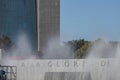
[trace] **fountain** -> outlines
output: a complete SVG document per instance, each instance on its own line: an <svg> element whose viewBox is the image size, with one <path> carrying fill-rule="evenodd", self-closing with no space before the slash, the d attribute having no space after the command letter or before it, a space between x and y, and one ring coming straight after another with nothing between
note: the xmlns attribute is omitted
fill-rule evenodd
<svg viewBox="0 0 120 80"><path fill-rule="evenodd" d="M49 48L51 49L48 51L51 51L49 57L49 53L43 55L43 59L39 59L28 57L24 59L6 59L2 65L12 66L16 66L17 72L14 74L18 76L12 76L16 77L16 80L119 80L120 78L120 71L118 70L120 66L119 53L119 44L117 44L116 48L115 46L111 46L111 44L107 41L102 40L102 41L95 42L91 48L88 55L87 54L86 59L64 59L67 58L67 54L70 58L71 56L72 55L68 54L71 50L68 48L67 47L68 52L67 53L65 48L57 47L55 45L55 51L54 53L54 49ZM20 47L16 50L12 50L14 54L17 53L20 53L16 55L22 56L24 55L31 56L31 52L29 43L28 43L26 38L25 35L23 37L19 38L18 47ZM64 58L63 54L65 50L65 56ZM53 55L56 58L60 58L58 59L54 59ZM21 47L23 43L24 45L25 46ZM21 50L22 52L22 54L20 54ZM46 58L48 59L44 59L44 57ZM15 73L15 69L13 69L14 71ZM51 47L54 48L54 46ZM14 58L14 55L13 56ZM53 59L50 59L51 58Z"/></svg>
<svg viewBox="0 0 120 80"><path fill-rule="evenodd" d="M90 59L92 60L84 59L65 59L61 60L56 59L52 60L44 60L29 59L25 60L17 60L9 61L10 64L16 66L17 66L17 80L50 80L74 80L72 79L79 80L112 80L110 79L118 80L119 78L119 71L116 71L115 67L113 66L120 66L120 60L112 59ZM115 74L117 75L114 75Z"/></svg>

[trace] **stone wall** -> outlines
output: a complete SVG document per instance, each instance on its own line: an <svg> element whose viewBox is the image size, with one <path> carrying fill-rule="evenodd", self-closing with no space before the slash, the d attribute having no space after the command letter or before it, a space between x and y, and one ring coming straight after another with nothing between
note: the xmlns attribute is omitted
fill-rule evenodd
<svg viewBox="0 0 120 80"><path fill-rule="evenodd" d="M90 59L91 60L83 59L68 59L64 60L28 60L10 61L9 60L7 64L17 66L17 80L42 80L46 79L45 76L46 73L49 72L76 72L74 73L79 72L83 72L81 73L86 72L84 73L89 72L91 74L91 78L93 78L97 80L101 77L106 75L107 71L114 63L115 61L119 66L120 61L119 60L107 59L92 59L94 60ZM102 77L105 78L106 80L106 77Z"/></svg>

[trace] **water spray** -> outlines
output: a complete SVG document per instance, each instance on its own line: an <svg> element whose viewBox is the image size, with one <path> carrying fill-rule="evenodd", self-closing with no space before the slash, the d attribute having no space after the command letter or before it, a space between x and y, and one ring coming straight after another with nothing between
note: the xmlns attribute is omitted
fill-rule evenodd
<svg viewBox="0 0 120 80"><path fill-rule="evenodd" d="M0 49L0 64L1 66L2 54L2 49Z"/></svg>

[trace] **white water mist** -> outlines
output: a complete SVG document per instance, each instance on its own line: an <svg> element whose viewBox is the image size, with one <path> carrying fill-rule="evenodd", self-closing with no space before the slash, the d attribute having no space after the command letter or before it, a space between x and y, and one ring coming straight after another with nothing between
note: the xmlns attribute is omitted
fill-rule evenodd
<svg viewBox="0 0 120 80"><path fill-rule="evenodd" d="M87 57L86 55L86 59L90 60L94 60L105 59L103 60L107 59L105 60L109 59L111 61L109 66L108 66L105 68L104 68L103 72L99 73L101 72L96 72L100 74L98 76L97 74L95 75L99 77L99 79L97 80L118 80L120 79L119 75L120 77L120 73L119 66L120 68L119 63L120 62L118 62L120 58L120 45L119 41L115 42L116 41L111 41L103 39L99 39L99 40L93 42L93 44L89 51ZM89 63L90 64L89 62L87 66L86 65L86 69L87 69L92 73L94 70L95 72L95 64L92 64L90 69L90 67ZM95 80L95 76L94 75L92 80ZM89 67L87 67L88 65Z"/></svg>
<svg viewBox="0 0 120 80"><path fill-rule="evenodd" d="M113 42L108 40L102 39L98 39L100 40L95 40L97 41L92 42L92 46L90 48L88 52L88 56L87 54L86 59L91 59L89 58L94 59L99 58L97 59L106 58L115 58L116 56L117 54L118 56L119 49L118 51L119 45L119 43L117 42Z"/></svg>
<svg viewBox="0 0 120 80"><path fill-rule="evenodd" d="M22 32L18 35L17 36L16 38L13 46L9 52L8 51L5 59L7 58L10 59L26 59L33 58L31 59L35 58L32 53L33 53L32 48L32 46L30 42L29 37L26 33Z"/></svg>
<svg viewBox="0 0 120 80"><path fill-rule="evenodd" d="M57 37L55 38L54 38L50 40L49 40L48 44L46 48L46 51L43 52L45 52L42 57L44 59L73 59L74 56L73 51L70 47L71 46L66 45L61 43L61 45Z"/></svg>

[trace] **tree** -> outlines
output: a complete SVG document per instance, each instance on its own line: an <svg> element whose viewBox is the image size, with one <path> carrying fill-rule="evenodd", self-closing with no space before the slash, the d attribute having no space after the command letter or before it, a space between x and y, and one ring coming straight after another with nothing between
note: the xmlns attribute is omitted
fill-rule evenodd
<svg viewBox="0 0 120 80"><path fill-rule="evenodd" d="M78 39L80 40L75 40L69 41L68 40L67 45L71 46L71 47L74 51L74 52L80 48L86 43L90 41L86 41L83 39Z"/></svg>
<svg viewBox="0 0 120 80"><path fill-rule="evenodd" d="M84 45L82 47L75 51L75 56L73 57L78 58L84 58L87 54L88 48L90 47L91 43L89 42L88 42L84 43Z"/></svg>
<svg viewBox="0 0 120 80"><path fill-rule="evenodd" d="M80 40L75 40L69 41L65 44L71 47L71 49L73 49L74 54L74 58L83 58L87 55L87 51L90 46L91 42L90 44L90 41L86 41L83 39L78 39Z"/></svg>
<svg viewBox="0 0 120 80"><path fill-rule="evenodd" d="M3 35L1 39L0 37L0 48L5 50L5 51L9 50L12 46L12 42L10 38L8 36L4 35Z"/></svg>

